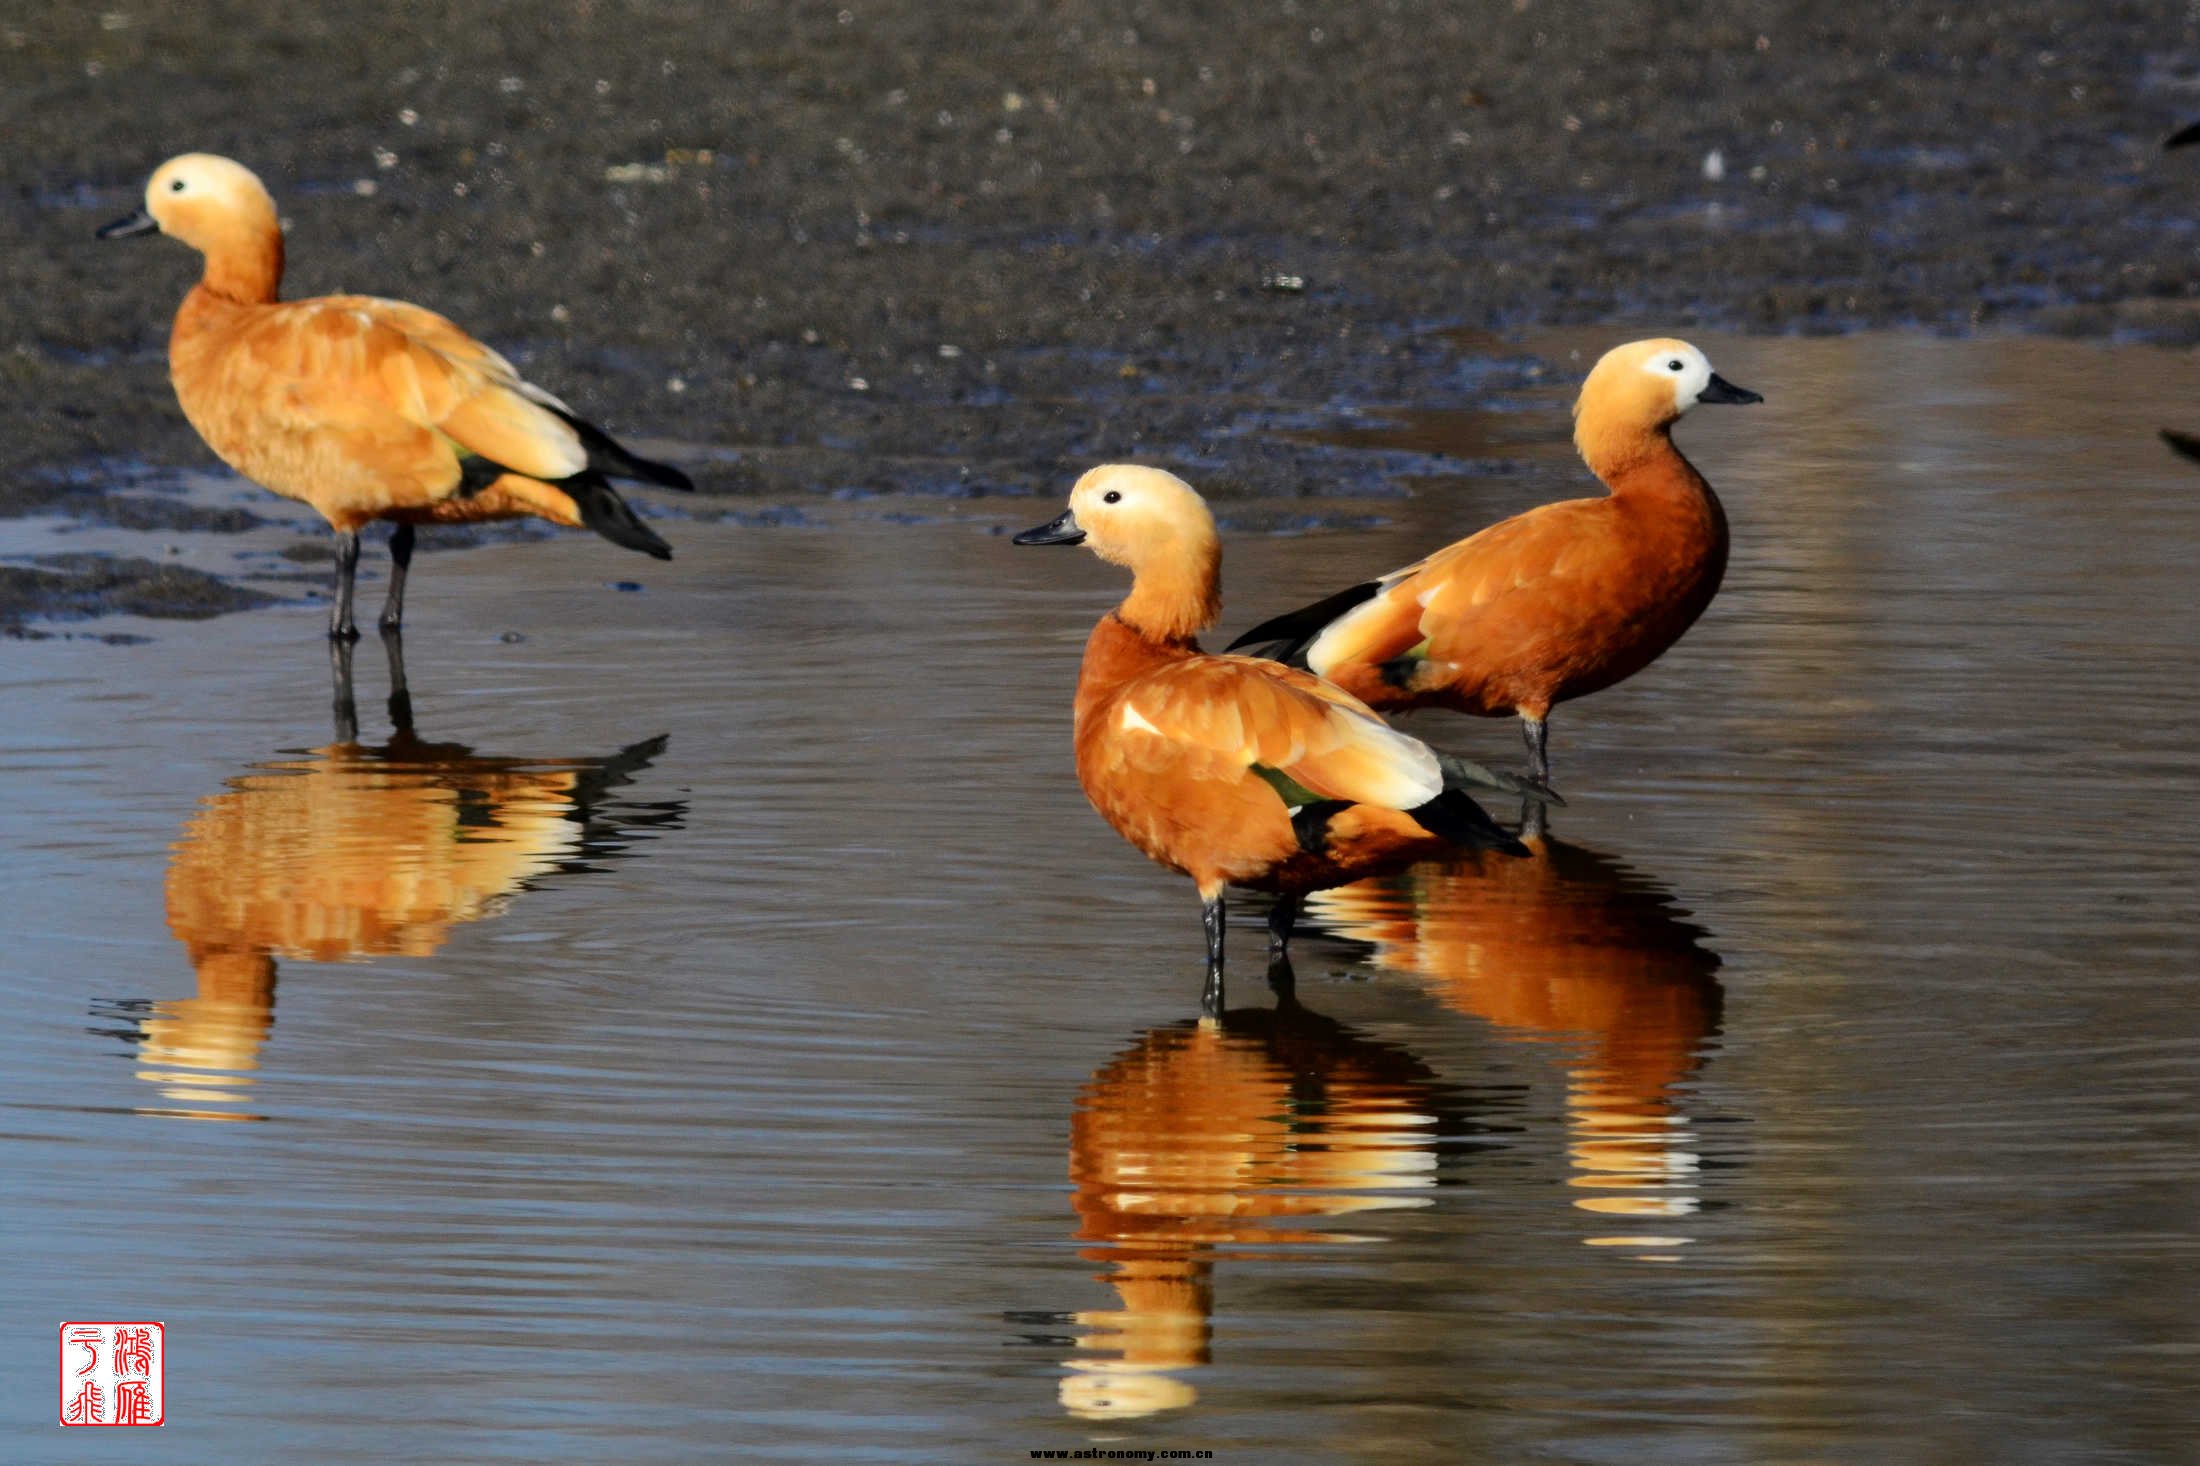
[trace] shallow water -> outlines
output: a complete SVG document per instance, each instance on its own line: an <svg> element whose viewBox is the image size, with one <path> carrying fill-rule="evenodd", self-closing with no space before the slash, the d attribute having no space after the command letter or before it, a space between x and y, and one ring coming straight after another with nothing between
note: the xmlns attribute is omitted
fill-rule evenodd
<svg viewBox="0 0 2200 1466"><path fill-rule="evenodd" d="M413 733L394 732L382 648L357 651L357 741L336 740L314 605L188 624L103 622L148 644L6 643L0 983L4 1012L0 1414L49 1442L50 1326L65 1317L165 1320L170 1423L149 1439L69 1438L72 1459L981 1461L1052 1448L1211 1449L1220 1461L2143 1461L2178 1459L2192 1441L2196 917L2200 477L2155 431L2200 425L2200 369L2155 350L1899 336L1706 342L1722 372L1769 402L1696 414L1680 433L1734 518L1734 568L1707 620L1655 669L1553 721L1562 809L1537 860L1434 869L1321 898L1286 1000L1262 980L1255 901L1238 902L1229 1015L1197 1022L1199 920L1188 888L1133 856L1085 808L1068 766L1067 701L1084 632L1120 588L1089 556L1011 549L1000 534L1055 512L969 502L901 524L875 506L817 505L794 527L668 522L682 558L658 568L575 536L421 559L409 643ZM1329 413L1337 456L1389 452L1413 496L1286 505L1375 527L1227 539L1228 632L1578 483L1558 385L1487 414ZM1418 731L1496 762L1518 757L1510 726L1425 718ZM1240 430L1304 434L1313 409L1284 405ZM1586 338L1530 341L1570 381Z"/></svg>

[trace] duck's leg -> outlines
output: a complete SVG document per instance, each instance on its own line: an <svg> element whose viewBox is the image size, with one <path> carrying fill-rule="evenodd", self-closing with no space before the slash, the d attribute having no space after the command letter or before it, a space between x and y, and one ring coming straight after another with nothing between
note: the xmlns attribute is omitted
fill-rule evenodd
<svg viewBox="0 0 2200 1466"><path fill-rule="evenodd" d="M357 714L353 687L352 664L353 643L333 636L330 643L332 687L332 717L335 741L340 744L355 744L358 740Z"/></svg>
<svg viewBox="0 0 2200 1466"><path fill-rule="evenodd" d="M1225 901L1220 890L1203 902L1203 922L1206 936L1207 964L1201 1003L1202 1012L1208 1016L1220 1017L1224 1009Z"/></svg>
<svg viewBox="0 0 2200 1466"><path fill-rule="evenodd" d="M1523 713L1522 729L1529 756L1529 777L1538 783L1549 785L1549 765L1547 747L1547 721L1543 718Z"/></svg>
<svg viewBox="0 0 2200 1466"><path fill-rule="evenodd" d="M1288 960L1288 948L1303 898L1297 895L1278 895L1269 913L1267 921L1269 933L1269 959L1271 964Z"/></svg>
<svg viewBox="0 0 2200 1466"><path fill-rule="evenodd" d="M403 604L407 575L415 544L415 526L402 522L396 525L389 542L391 569L387 595L378 625L386 633L393 633L400 627L403 613Z"/></svg>
<svg viewBox="0 0 2200 1466"><path fill-rule="evenodd" d="M1519 834L1522 840L1539 839L1547 834L1548 807L1540 800L1523 798L1521 805L1520 827Z"/></svg>
<svg viewBox="0 0 2200 1466"><path fill-rule="evenodd" d="M403 735L413 733L413 713L403 655L402 633L396 625L383 625L380 632L388 660L390 683L388 713L396 733Z"/></svg>
<svg viewBox="0 0 2200 1466"><path fill-rule="evenodd" d="M356 569L360 554L360 543L356 531L339 531L336 536L336 584L328 634L333 639L355 641L359 634L353 620L354 585Z"/></svg>

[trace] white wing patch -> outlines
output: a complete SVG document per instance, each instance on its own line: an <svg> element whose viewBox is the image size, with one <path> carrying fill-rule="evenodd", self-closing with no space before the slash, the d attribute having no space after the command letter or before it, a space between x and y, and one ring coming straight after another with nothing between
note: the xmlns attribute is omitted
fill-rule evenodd
<svg viewBox="0 0 2200 1466"><path fill-rule="evenodd" d="M1372 716L1339 711L1354 732L1352 741L1375 754L1373 776L1355 797L1359 801L1408 811L1441 795L1444 775L1435 753L1428 745L1391 727Z"/></svg>
<svg viewBox="0 0 2200 1466"><path fill-rule="evenodd" d="M1122 704L1119 719L1120 726L1126 730L1140 730L1160 736L1160 730L1140 714L1135 705L1127 701Z"/></svg>
<svg viewBox="0 0 2200 1466"><path fill-rule="evenodd" d="M1340 656L1340 644L1359 620L1382 616L1389 612L1388 598L1389 592L1387 588L1330 623L1308 646L1306 656L1308 667L1318 675L1326 677Z"/></svg>

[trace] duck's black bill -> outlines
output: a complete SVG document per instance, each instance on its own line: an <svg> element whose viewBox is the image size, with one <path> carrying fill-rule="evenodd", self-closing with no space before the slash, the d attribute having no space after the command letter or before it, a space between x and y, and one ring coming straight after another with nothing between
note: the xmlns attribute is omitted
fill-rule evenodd
<svg viewBox="0 0 2200 1466"><path fill-rule="evenodd" d="M160 225L146 210L140 208L128 216L114 221L98 229L95 237L101 240L128 238L158 232Z"/></svg>
<svg viewBox="0 0 2200 1466"><path fill-rule="evenodd" d="M1017 545L1077 545L1086 538L1086 532L1078 526L1073 511L1065 510L1059 517L1045 524L1017 534L1012 542Z"/></svg>
<svg viewBox="0 0 2200 1466"><path fill-rule="evenodd" d="M2189 145L2200 141L2200 123L2194 123L2174 133L2164 140L2162 147L2167 150Z"/></svg>
<svg viewBox="0 0 2200 1466"><path fill-rule="evenodd" d="M1739 405L1758 404L1764 400L1760 393L1738 387L1714 372L1697 399L1698 403Z"/></svg>

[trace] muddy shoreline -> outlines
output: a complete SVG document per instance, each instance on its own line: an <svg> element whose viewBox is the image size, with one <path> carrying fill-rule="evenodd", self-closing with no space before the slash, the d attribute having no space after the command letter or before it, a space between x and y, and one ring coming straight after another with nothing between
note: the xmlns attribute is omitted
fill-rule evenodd
<svg viewBox="0 0 2200 1466"><path fill-rule="evenodd" d="M2200 154L2160 154L2160 136L2200 113L2200 29L2142 5L1873 8L1816 3L1627 8L1556 4L1247 7L1076 3L981 15L922 5L579 4L462 7L400 27L345 7L224 2L182 9L66 9L0 23L0 92L14 184L0 200L8 263L0 511L108 522L116 477L209 462L168 394L161 348L193 262L171 241L94 244L91 229L129 208L153 163L187 145L235 154L267 178L290 220L290 294L352 289L412 298L448 313L616 432L684 447L707 492L785 502L816 494L1047 495L1077 466L1128 455L1176 465L1221 500L1378 488L1388 463L1282 432L1351 405L1469 406L1546 384L1545 368L1501 345L1507 331L1594 322L1619 339L1656 330L2022 329L2200 342ZM5 625L84 605L11 592Z"/></svg>

